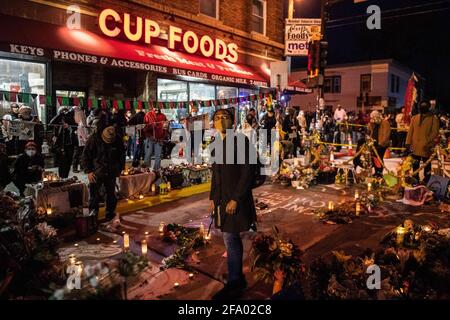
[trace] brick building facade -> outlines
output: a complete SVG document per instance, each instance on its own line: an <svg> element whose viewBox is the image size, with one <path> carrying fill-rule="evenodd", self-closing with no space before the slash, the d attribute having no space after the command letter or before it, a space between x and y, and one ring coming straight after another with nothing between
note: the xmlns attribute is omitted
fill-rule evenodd
<svg viewBox="0 0 450 320"><path fill-rule="evenodd" d="M261 78L269 78L269 68L270 62L283 60L284 44L284 9L282 0L219 0L215 1L189 0L141 0L116 1L110 0L83 0L75 1L53 0L3 0L0 9L0 15L14 19L12 25L23 18L34 23L39 28L39 23L57 27L55 33L65 29L68 18L67 7L76 4L81 10L81 28L102 38L107 38L99 29L99 15L102 10L109 8L121 14L130 13L133 29L137 17L147 18L156 21L162 30L155 43L162 46L167 39L170 25L181 29L185 32L189 30L201 37L206 35L214 39L222 39L226 44L235 43L238 48L238 60L231 68L247 67ZM112 67L99 64L75 63L51 57L38 57L27 54L18 54L8 50L8 39L0 39L4 45L0 50L0 61L34 61L45 64L44 86L36 87L48 94L53 95L74 92L82 93L87 97L136 98L146 100L150 99L158 101L164 96L166 100L174 99L168 89L166 93L158 89L159 79L168 79L163 84L183 87L183 83L170 82L169 80L188 82L188 91L190 83L201 83L215 86L216 99L220 88L234 87L239 96L263 90L270 85L254 85L261 82L244 81L233 84L228 81L221 81L216 79L229 79L220 77L188 78L169 72L163 73L151 71ZM19 32L15 44L28 45L25 34ZM200 95L189 92L178 96L190 100ZM142 43L135 43L145 49L150 45ZM49 34L45 36L51 44L53 35ZM195 59L199 55L197 51L189 56ZM126 40L118 36L117 40L129 44ZM8 82L0 90L8 90ZM83 53L83 48L77 48L77 53ZM14 67L4 67L11 73ZM32 77L38 77L35 67ZM233 90L228 90L228 95L232 95ZM39 47L49 45L42 43Z"/></svg>

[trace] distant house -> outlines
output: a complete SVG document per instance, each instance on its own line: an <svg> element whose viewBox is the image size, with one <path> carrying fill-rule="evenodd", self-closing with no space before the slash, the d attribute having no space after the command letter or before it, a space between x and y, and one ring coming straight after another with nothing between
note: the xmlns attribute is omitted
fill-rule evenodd
<svg viewBox="0 0 450 320"><path fill-rule="evenodd" d="M363 106L367 109L382 109L387 108L391 109L400 108L404 103L404 98L408 81L414 71L390 59L387 60L378 60L363 62L334 65L328 66L326 70L326 76L324 80L324 98L326 108L333 108L340 104L348 111L359 111ZM300 106L302 110L307 110L312 111L316 110L317 100L316 89L313 94L292 96L291 103L292 106ZM306 70L302 70L292 71L291 78L301 80L307 78L307 74Z"/></svg>

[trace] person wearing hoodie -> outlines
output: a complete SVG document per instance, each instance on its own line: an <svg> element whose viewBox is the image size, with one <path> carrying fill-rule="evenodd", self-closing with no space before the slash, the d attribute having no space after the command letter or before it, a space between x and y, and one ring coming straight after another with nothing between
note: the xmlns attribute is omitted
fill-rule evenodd
<svg viewBox="0 0 450 320"><path fill-rule="evenodd" d="M386 150L389 146L390 142L390 135L391 131L389 122L382 116L380 112L375 110L370 115L370 122L368 126L368 133L370 137L374 140L374 145L379 156L381 161L384 161L384 155ZM383 163L379 163L378 158L375 158L375 176L382 177L383 169Z"/></svg>
<svg viewBox="0 0 450 320"><path fill-rule="evenodd" d="M117 204L117 198L115 190L116 180L120 175L125 166L125 158L123 157L125 150L123 143L113 126L109 126L100 118L96 132L89 137L86 143L82 157L82 164L85 172L88 176L89 186L89 210L98 216L100 197L100 190L103 185L106 195L106 221L112 220L115 216L115 212Z"/></svg>
<svg viewBox="0 0 450 320"><path fill-rule="evenodd" d="M434 147L437 144L439 136L440 123L438 118L430 112L430 103L427 101L422 101L419 106L419 114L412 117L406 140L406 149L412 151L412 156L414 160L413 165L413 170L416 171L420 166L421 162L426 163L433 153ZM424 173L425 183L427 183L431 175L431 162L424 167ZM419 175L417 172L415 177L419 182Z"/></svg>
<svg viewBox="0 0 450 320"><path fill-rule="evenodd" d="M36 144L32 140L26 144L24 153L19 156L16 161L14 165L13 177L13 181L15 185L18 189L22 197L24 194L26 184L41 182L42 178L42 174L45 166L44 159L40 153L38 153Z"/></svg>
<svg viewBox="0 0 450 320"><path fill-rule="evenodd" d="M61 107L59 110L57 115L51 120L49 124L54 127L54 131L55 133L53 141L54 142L53 151L55 158L55 162L58 168L59 177L63 178L67 178L69 175L73 159L74 151L77 137L75 133L76 131L77 125L74 118L74 110L70 110L66 107Z"/></svg>
<svg viewBox="0 0 450 320"><path fill-rule="evenodd" d="M146 125L144 129L144 133L146 138L145 141L144 164L148 167L150 167L151 159L154 154L155 160L153 168L156 171L160 169L161 157L163 141L166 139L167 128L166 124L167 120L166 116L163 114L159 108L151 110L145 115L144 121Z"/></svg>
<svg viewBox="0 0 450 320"><path fill-rule="evenodd" d="M83 110L78 106L73 106L74 116L74 120L78 127L76 129L76 137L74 145L74 154L72 164L72 169L74 173L79 173L79 166L86 141L88 136L87 127L87 119L85 114Z"/></svg>

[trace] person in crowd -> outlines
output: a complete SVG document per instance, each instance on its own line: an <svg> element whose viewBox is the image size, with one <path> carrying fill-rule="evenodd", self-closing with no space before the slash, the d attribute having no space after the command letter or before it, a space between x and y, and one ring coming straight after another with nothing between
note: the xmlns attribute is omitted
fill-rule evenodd
<svg viewBox="0 0 450 320"><path fill-rule="evenodd" d="M12 102L10 106L11 110L11 114L12 120L15 120L19 119L19 104L14 102L13 104Z"/></svg>
<svg viewBox="0 0 450 320"><path fill-rule="evenodd" d="M98 108L91 110L89 115L88 116L86 122L87 120L87 126L90 127L95 127L94 123L99 117L101 112L102 111Z"/></svg>
<svg viewBox="0 0 450 320"><path fill-rule="evenodd" d="M88 175L89 187L89 210L98 216L100 197L100 189L104 187L106 198L106 220L109 221L115 217L115 212L117 203L117 199L115 191L116 179L121 173L125 166L124 156L125 150L122 140L117 135L116 130L113 126L109 126L105 117L101 117L97 125L97 129L95 133L89 136L82 156L82 165L86 174Z"/></svg>
<svg viewBox="0 0 450 320"><path fill-rule="evenodd" d="M275 129L277 120L276 119L275 113L273 108L271 107L267 107L267 113L262 117L261 122L261 128L265 130L260 137L262 145L269 146L269 151L271 150L272 132L273 129Z"/></svg>
<svg viewBox="0 0 450 320"><path fill-rule="evenodd" d="M338 105L334 113L334 114L333 118L335 122L339 123L344 121L344 119L346 116L346 112L342 107L341 105Z"/></svg>
<svg viewBox="0 0 450 320"><path fill-rule="evenodd" d="M73 106L74 116L74 120L77 125L75 134L74 147L74 152L72 164L72 172L76 173L80 172L79 167L81 159L81 156L83 152L88 136L87 125L87 119L85 114L81 107L77 106ZM83 168L80 169L83 170Z"/></svg>
<svg viewBox="0 0 450 320"><path fill-rule="evenodd" d="M133 150L134 148L132 167L139 167L140 162L144 155L144 151L145 139L144 130L136 128L134 137L132 137L133 143ZM132 126L136 126L143 125L146 113L143 109L139 109L135 114L131 116L130 120L128 121L128 125Z"/></svg>
<svg viewBox="0 0 450 320"><path fill-rule="evenodd" d="M12 120L12 116L10 114L6 114L2 117L1 136L2 140L6 147L8 154L13 154L14 152L14 138L11 133L10 129Z"/></svg>
<svg viewBox="0 0 450 320"><path fill-rule="evenodd" d="M2 141L0 141L0 191L3 191L6 186L12 181L9 166L9 162L6 144Z"/></svg>
<svg viewBox="0 0 450 320"><path fill-rule="evenodd" d="M36 125L31 124L32 120L33 120L32 109L31 107L24 105L20 105L18 112L18 120L22 122L21 131L18 140L17 148L17 153L22 153L28 141L35 139L35 132L39 136L39 130L35 131ZM37 148L40 149L39 141L35 141Z"/></svg>
<svg viewBox="0 0 450 320"><path fill-rule="evenodd" d="M397 146L398 144L398 135L397 124L395 120L395 115L392 113L388 113L386 116L386 120L389 122L391 130L390 140L392 146Z"/></svg>
<svg viewBox="0 0 450 320"><path fill-rule="evenodd" d="M295 116L295 109L291 108L287 108L286 116L283 121L282 129L286 134L283 140L287 140L291 142L293 145L293 151L291 155L295 157L296 155L297 148L299 147L298 128L297 120Z"/></svg>
<svg viewBox="0 0 450 320"><path fill-rule="evenodd" d="M126 139L127 143L126 152L127 157L131 159L134 154L134 136L128 133L126 135L127 138ZM126 114L125 112L126 124L127 126L130 125L130 121L133 115L131 110L127 110Z"/></svg>
<svg viewBox="0 0 450 320"><path fill-rule="evenodd" d="M307 123L304 111L299 111L297 118L298 125L300 129L302 135L306 135L308 129L307 124Z"/></svg>
<svg viewBox="0 0 450 320"><path fill-rule="evenodd" d="M421 161L426 164L433 152L434 147L437 143L439 138L439 132L440 126L438 118L430 112L430 103L427 101L422 101L419 105L419 114L412 117L406 140L406 148L411 150L413 159L414 159L413 166L414 172L419 169ZM431 162L424 167L424 183L427 183L431 175ZM418 172L415 177L419 182L419 173Z"/></svg>
<svg viewBox="0 0 450 320"><path fill-rule="evenodd" d="M146 125L144 132L146 140L145 141L145 149L144 164L149 167L151 163L151 159L154 154L155 160L153 168L156 171L160 169L161 159L162 145L164 140L166 136L165 124L167 121L166 117L161 111L159 107L148 112L145 116L144 121Z"/></svg>
<svg viewBox="0 0 450 320"><path fill-rule="evenodd" d="M405 120L405 109L406 108L402 107L400 112L396 115L395 120L397 127L397 143L396 147L401 148L405 146L407 131L408 133L408 125Z"/></svg>
<svg viewBox="0 0 450 320"><path fill-rule="evenodd" d="M368 136L374 140L374 146L380 159L374 155L373 155L375 171L375 176L382 177L383 171L384 156L385 152L389 145L390 141L390 135L391 131L389 122L382 115L379 111L374 110L370 115L370 122L368 126Z"/></svg>
<svg viewBox="0 0 450 320"><path fill-rule="evenodd" d="M246 117L242 128L242 132L250 141L253 144L257 143L257 132L254 128L253 126L256 120L252 114L248 113Z"/></svg>
<svg viewBox="0 0 450 320"><path fill-rule="evenodd" d="M38 154L36 142L31 141L26 144L24 153L19 156L16 160L14 166L13 177L13 181L15 185L19 191L21 196L24 196L24 193L26 184L36 183L42 181L42 176L45 165L44 163L44 159L39 152Z"/></svg>
<svg viewBox="0 0 450 320"><path fill-rule="evenodd" d="M251 127L255 130L259 129L258 128L258 122L256 110L254 108L250 108L248 112L248 114L250 114L253 118L252 117L253 121L251 124Z"/></svg>
<svg viewBox="0 0 450 320"><path fill-rule="evenodd" d="M248 140L245 136L245 150L237 150L237 144L238 134L232 131L233 123L233 115L226 109L219 109L213 114L214 127L219 133L216 139L217 143L223 143L223 155L215 155L221 162L212 164L212 177L210 197L210 211L214 213L216 227L222 231L227 253L228 279L224 287L213 296L212 300L238 299L246 289L247 284L243 270L243 245L241 237L241 232L249 231L256 222L256 211L252 191L254 176L254 169L249 160L249 155L252 149ZM232 164L227 162L227 151L226 144L227 139L234 139L234 155ZM243 164L237 164L238 151L240 155L245 155L245 160Z"/></svg>
<svg viewBox="0 0 450 320"><path fill-rule="evenodd" d="M53 151L55 158L55 163L58 168L58 173L61 178L67 178L69 175L72 163L73 162L74 150L77 138L75 133L76 131L77 125L74 118L74 111L65 106L59 108L58 114L48 123L52 126L54 126Z"/></svg>

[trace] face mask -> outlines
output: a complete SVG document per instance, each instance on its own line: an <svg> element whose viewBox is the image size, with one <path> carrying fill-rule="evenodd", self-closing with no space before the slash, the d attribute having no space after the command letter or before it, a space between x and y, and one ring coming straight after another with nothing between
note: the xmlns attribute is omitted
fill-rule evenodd
<svg viewBox="0 0 450 320"><path fill-rule="evenodd" d="M30 157L33 157L36 153L36 151L34 150L26 150L26 154Z"/></svg>
<svg viewBox="0 0 450 320"><path fill-rule="evenodd" d="M226 133L227 128L228 129L231 129L231 121L226 119L219 119L221 120L214 121L214 125L215 129L222 133Z"/></svg>

